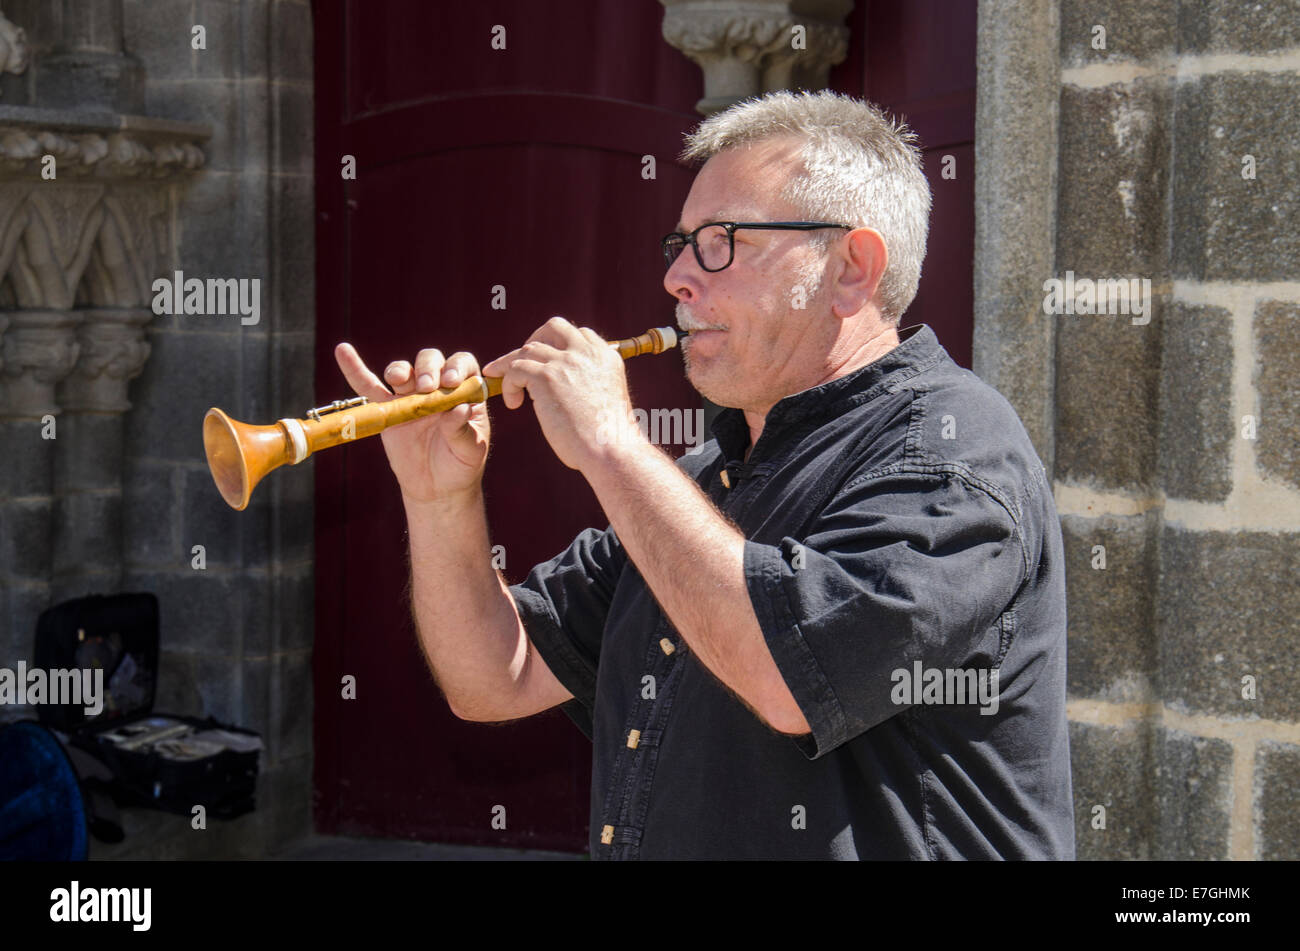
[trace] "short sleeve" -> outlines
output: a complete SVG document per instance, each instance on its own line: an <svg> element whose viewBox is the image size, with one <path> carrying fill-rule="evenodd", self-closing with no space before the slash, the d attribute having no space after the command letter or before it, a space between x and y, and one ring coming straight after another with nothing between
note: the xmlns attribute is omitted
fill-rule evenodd
<svg viewBox="0 0 1300 951"><path fill-rule="evenodd" d="M561 684L572 694L575 699L561 706L590 737L596 686L596 677L604 628L619 577L626 564L626 555L611 527L603 531L588 529L579 534L565 551L533 568L524 582L510 587L521 621L535 649Z"/></svg>
<svg viewBox="0 0 1300 951"><path fill-rule="evenodd" d="M914 665L944 669L993 666L1001 661L1000 638L994 626L1026 578L1026 562L1016 522L1004 504L959 474L923 472L865 479L849 484L815 520L806 539L783 538L779 545L745 543L744 568L749 594L766 641L777 666L812 730L793 740L809 759L816 759L910 706L898 698L896 671L914 671Z"/></svg>

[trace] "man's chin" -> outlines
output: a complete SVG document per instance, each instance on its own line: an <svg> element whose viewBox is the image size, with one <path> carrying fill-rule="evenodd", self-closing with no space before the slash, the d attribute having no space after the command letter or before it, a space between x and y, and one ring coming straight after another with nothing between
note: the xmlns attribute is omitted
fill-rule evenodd
<svg viewBox="0 0 1300 951"><path fill-rule="evenodd" d="M725 408L731 408L737 405L733 392L724 382L716 379L710 374L700 369L699 365L692 366L688 359L686 367L686 377L691 386L703 397L718 406Z"/></svg>

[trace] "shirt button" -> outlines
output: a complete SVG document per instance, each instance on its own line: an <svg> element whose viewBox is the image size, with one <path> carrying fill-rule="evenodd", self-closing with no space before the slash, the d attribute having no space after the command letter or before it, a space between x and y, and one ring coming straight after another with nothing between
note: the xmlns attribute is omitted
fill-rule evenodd
<svg viewBox="0 0 1300 951"><path fill-rule="evenodd" d="M634 729L629 732L627 743L627 747L630 749L636 749L638 745L641 734L641 731Z"/></svg>
<svg viewBox="0 0 1300 951"><path fill-rule="evenodd" d="M670 640L666 637L663 637L659 643L665 655L670 655L675 652L675 648Z"/></svg>
<svg viewBox="0 0 1300 951"><path fill-rule="evenodd" d="M720 480L725 488L730 489L731 485L729 475L726 469L720 471Z"/></svg>
<svg viewBox="0 0 1300 951"><path fill-rule="evenodd" d="M605 825L602 829L600 842L603 844L608 845L612 843L614 828L612 825Z"/></svg>

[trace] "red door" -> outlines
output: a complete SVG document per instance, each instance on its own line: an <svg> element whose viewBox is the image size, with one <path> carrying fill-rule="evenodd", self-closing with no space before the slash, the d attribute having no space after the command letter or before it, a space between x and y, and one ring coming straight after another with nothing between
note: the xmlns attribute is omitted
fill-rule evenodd
<svg viewBox="0 0 1300 951"><path fill-rule="evenodd" d="M674 225L694 174L673 162L703 90L699 70L660 38L663 8L656 0L506 0L453 5L414 0L324 0L316 4L318 392L321 403L349 394L331 356L335 342L350 339L375 370L426 347L474 352L484 361L516 346L553 313L614 338L673 323L673 300L664 292L657 239ZM398 492L377 439L316 456L317 601L315 667L316 826L320 832L586 851L591 745L558 710L505 727L463 723L450 714L425 668L408 612L405 528ZM493 446L485 481L492 541L504 547L506 576L513 582L566 545L581 528L607 522L582 478L554 459L527 408L511 414L495 400ZM904 322L930 321L957 359L969 364L972 216L959 189L943 194L936 166L931 248L920 295ZM870 70L860 49L831 75L834 87L860 95L886 89L873 59L891 49L888 28L918 49L932 40L894 4L862 3L853 15L854 45L871 25ZM628 363L634 401L645 409L698 407L676 353ZM950 16L933 28L955 29L970 64L969 97L949 110L973 131L944 141L952 152L973 139L974 0L968 21ZM932 93L923 70L890 92L894 106ZM971 160L960 152L957 182L970 191ZM356 180L341 176L345 155L356 157ZM356 699L342 699L343 677L355 677ZM491 826L495 806L505 806L506 829ZM642 177L647 154L655 158L655 178ZM963 234L937 240L946 223Z"/></svg>
<svg viewBox="0 0 1300 951"><path fill-rule="evenodd" d="M693 174L673 162L701 91L699 71L659 38L662 9L656 1L561 0L458 4L353 2L317 5L318 388L322 402L347 394L331 353L336 342L350 339L375 370L426 347L473 352L485 361L521 344L549 316L559 313L612 339L674 323L673 301L663 290L658 238L675 224ZM584 851L590 780L590 744L559 711L503 727L460 722L448 710L427 672L408 613L404 513L378 439L317 456L317 607L315 748L318 828L325 832ZM493 543L504 546L505 574L513 582L564 547L583 527L608 523L583 479L553 458L529 409L511 413L494 400L492 452L485 483ZM631 361L627 368L637 406L668 409L700 406L675 353ZM340 682L346 674L356 678L356 699L342 699ZM341 177L346 154L356 157L356 180ZM497 805L505 806L506 830L491 827ZM646 155L655 157L655 178L643 178Z"/></svg>

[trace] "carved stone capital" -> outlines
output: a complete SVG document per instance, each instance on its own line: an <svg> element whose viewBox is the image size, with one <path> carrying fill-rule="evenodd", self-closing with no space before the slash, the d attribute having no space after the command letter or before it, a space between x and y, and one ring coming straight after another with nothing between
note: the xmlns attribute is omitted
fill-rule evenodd
<svg viewBox="0 0 1300 951"><path fill-rule="evenodd" d="M55 385L73 369L80 350L75 331L83 318L73 311L24 310L8 312L10 324L0 341L3 345L3 367L0 371L0 379L4 385L4 399L0 403L0 415L11 417L37 417L60 412L55 396Z"/></svg>
<svg viewBox="0 0 1300 951"><path fill-rule="evenodd" d="M764 92L780 89L825 89L831 67L843 61L848 53L849 31L845 26L820 22L809 22L801 41L802 49L787 43L769 57L763 76Z"/></svg>
<svg viewBox="0 0 1300 951"><path fill-rule="evenodd" d="M145 339L145 328L153 316L150 311L143 309L96 308L77 311L84 317L77 329L79 356L72 371L58 386L58 402L64 411L124 412L132 408L127 396L128 382L141 372L151 351L150 345Z"/></svg>
<svg viewBox="0 0 1300 951"><path fill-rule="evenodd" d="M703 115L718 111L742 99L782 88L819 88L825 85L829 67L843 60L847 52L848 30L841 22L853 6L850 0L660 0L666 10L662 28L664 38L704 71L705 95L695 106Z"/></svg>
<svg viewBox="0 0 1300 951"><path fill-rule="evenodd" d="M94 179L76 178L54 184L0 181L0 280L8 279L0 294L0 308L66 310L79 306L122 308L145 306L152 298L151 281L170 265L173 246L170 191L148 180L102 184Z"/></svg>

